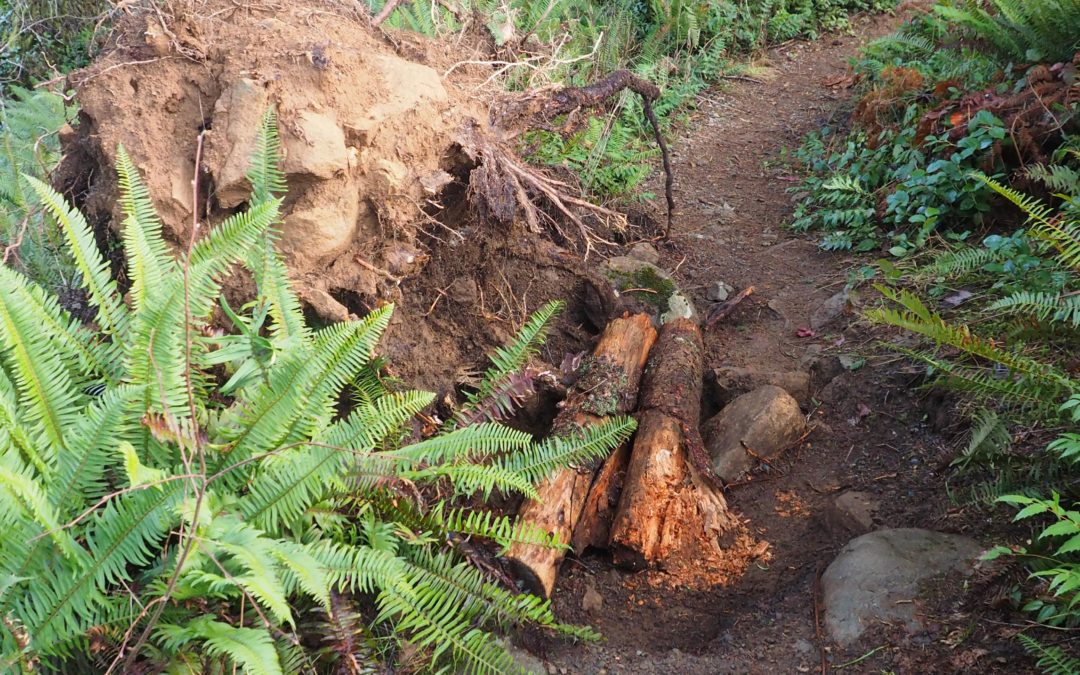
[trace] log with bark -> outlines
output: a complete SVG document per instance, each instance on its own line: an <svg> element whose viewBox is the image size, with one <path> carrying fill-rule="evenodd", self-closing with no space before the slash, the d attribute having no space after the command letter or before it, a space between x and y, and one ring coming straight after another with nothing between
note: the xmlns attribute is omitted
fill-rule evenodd
<svg viewBox="0 0 1080 675"><path fill-rule="evenodd" d="M703 346L700 328L691 321L680 319L663 326L643 377L638 430L634 439L621 497L611 527L610 540L613 557L618 565L639 568L661 563L674 557L707 554L720 551L727 536L738 528L738 519L729 511L718 482L712 474L707 456L698 432L703 375Z"/></svg>
<svg viewBox="0 0 1080 675"><path fill-rule="evenodd" d="M630 413L636 405L639 382L649 353L658 336L647 315L637 314L612 320L604 331L591 356L582 362L580 379L574 384L553 423L552 434L564 434L600 422L607 416ZM593 465L565 468L538 486L539 499L525 501L518 516L557 536L559 541L569 543L585 504L597 466ZM565 550L533 545L515 544L510 547L507 556L514 574L534 594L549 598L554 587L558 567L565 555Z"/></svg>

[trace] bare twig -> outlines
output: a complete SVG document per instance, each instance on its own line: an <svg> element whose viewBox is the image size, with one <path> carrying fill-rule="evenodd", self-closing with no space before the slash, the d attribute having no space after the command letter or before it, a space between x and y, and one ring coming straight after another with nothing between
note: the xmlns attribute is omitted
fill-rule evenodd
<svg viewBox="0 0 1080 675"><path fill-rule="evenodd" d="M706 327L710 328L720 321L729 316L742 301L754 292L754 286L748 286L732 298L710 310L706 322Z"/></svg>
<svg viewBox="0 0 1080 675"><path fill-rule="evenodd" d="M377 27L387 19L403 2L407 2L409 0L388 0L378 14L373 17L372 22L372 27Z"/></svg>

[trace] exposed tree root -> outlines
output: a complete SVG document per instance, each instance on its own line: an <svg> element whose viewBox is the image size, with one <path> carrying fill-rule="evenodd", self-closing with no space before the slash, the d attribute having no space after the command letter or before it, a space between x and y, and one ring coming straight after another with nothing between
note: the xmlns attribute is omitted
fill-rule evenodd
<svg viewBox="0 0 1080 675"><path fill-rule="evenodd" d="M660 94L659 87L625 70L619 70L588 86L537 89L510 100L493 114L491 131L472 130L466 151L480 164L470 175L470 200L481 216L509 224L521 210L530 231L539 232L541 219L546 219L562 237L568 238L556 220L534 203L534 198L541 198L575 225L588 253L596 243L611 243L601 238L575 211L574 207L606 220L613 220L622 227L627 223L624 215L572 195L572 187L540 170L526 166L511 149L509 141L524 130L545 127L547 122L564 114L570 119L580 110L597 106L627 88L641 96L645 113L661 151L665 175L665 193L667 204L667 223L664 233L665 239L670 233L674 213L673 176L668 148L651 104Z"/></svg>

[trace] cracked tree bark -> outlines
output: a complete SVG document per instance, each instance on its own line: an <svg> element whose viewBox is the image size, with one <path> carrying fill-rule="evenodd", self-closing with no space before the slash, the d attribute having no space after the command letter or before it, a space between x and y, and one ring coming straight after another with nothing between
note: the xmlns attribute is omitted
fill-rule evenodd
<svg viewBox="0 0 1080 675"><path fill-rule="evenodd" d="M738 521L729 511L718 482L712 474L698 431L703 374L703 346L700 328L692 322L680 319L663 326L643 377L638 430L634 440L621 498L611 528L611 549L616 564L637 569L658 564L681 552L700 551L702 546L720 549L723 536L736 528Z"/></svg>

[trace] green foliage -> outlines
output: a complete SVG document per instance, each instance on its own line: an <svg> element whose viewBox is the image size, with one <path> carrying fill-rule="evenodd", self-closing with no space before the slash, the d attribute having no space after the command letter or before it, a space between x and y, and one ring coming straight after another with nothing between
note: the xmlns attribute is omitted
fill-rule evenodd
<svg viewBox="0 0 1080 675"><path fill-rule="evenodd" d="M964 323L948 320L928 308L913 292L880 288L895 307L880 307L867 313L872 320L912 331L933 340L936 350L904 350L929 365L943 383L958 385L995 409L977 415L968 443L954 464L968 475L981 472L991 477L970 488L971 497L1022 507L1013 520L1029 522L1038 533L1029 548L995 548L990 556L1017 555L1030 565L1032 578L1045 587L1022 607L1039 622L1061 626L1080 624L1080 514L1068 506L1080 496L1075 491L1075 472L1080 453L1080 382L1062 367L1073 353L1079 334L1073 297L1080 284L1080 241L1072 195L1061 195L1062 207L1057 210L984 177L978 178L1019 207L1027 217L1026 229L1009 238L987 239L983 248L954 252L930 265L936 273L989 286L987 299ZM1008 275L1005 267L1026 258L1039 262L1042 267L1054 269L1061 282L1055 293L987 281ZM1006 423L1009 417L1045 425L1057 435L1043 452L1033 455L1016 452ZM984 327L1027 337L1008 341L976 333L970 326L978 323ZM1064 653L1041 650L1034 642L1026 645L1041 654L1040 665L1051 670ZM1001 242L1023 243L1022 256Z"/></svg>
<svg viewBox="0 0 1080 675"><path fill-rule="evenodd" d="M982 110L967 123L967 134L954 144L947 136L927 136L919 146L915 142L918 107L910 106L899 129L885 128L871 144L864 131L857 131L845 138L835 138L831 131L810 135L795 155L810 174L792 191L799 197L790 227L798 231L825 230L821 246L828 250L871 251L889 241L891 254L900 258L924 247L937 231L979 219L990 210L990 190L971 173L992 157L992 147L1007 134L1000 121Z"/></svg>
<svg viewBox="0 0 1080 675"><path fill-rule="evenodd" d="M927 87L943 82L950 83L953 93L982 88L993 84L1000 76L1001 66L979 48L955 39L951 24L936 13L917 13L894 33L871 42L863 48L854 63L854 71L859 74L862 88L869 89L886 84L889 72L899 69L917 72ZM904 93L902 97L905 106L915 102L923 92L918 90Z"/></svg>
<svg viewBox="0 0 1080 675"><path fill-rule="evenodd" d="M1019 634L1018 638L1030 654L1038 659L1037 666L1047 675L1074 675L1080 671L1080 659L1070 656L1059 646L1051 646L1045 645L1024 634Z"/></svg>
<svg viewBox="0 0 1080 675"><path fill-rule="evenodd" d="M1072 0L968 0L954 4L940 4L934 8L935 12L1005 60L1017 62L1046 60L1069 61L1080 48L1080 7Z"/></svg>
<svg viewBox="0 0 1080 675"><path fill-rule="evenodd" d="M462 30L461 17L475 14L486 18L486 25L497 45L513 44L528 36L531 51L552 53L552 63L536 62L508 69L507 85L513 90L550 82L568 85L587 85L615 70L627 68L661 87L661 98L652 105L663 126L668 127L696 96L719 77L736 71L735 57L788 39L848 28L849 12L889 10L896 0L789 0L693 2L689 0L617 0L603 3L580 0L469 0L456 15L441 4L403 3L388 17L387 25L434 35ZM606 116L593 118L568 133L532 132L524 141L534 160L551 165L566 166L580 175L587 190L603 196L643 197L634 191L650 173L658 153L638 100L628 94L613 102ZM373 13L385 4L383 0L367 0Z"/></svg>
<svg viewBox="0 0 1080 675"><path fill-rule="evenodd" d="M493 422L444 429L426 438L416 437L408 422L432 401L434 395L383 386L373 351L392 314L391 306L354 321L314 330L307 327L272 241L282 199L274 116L266 115L249 177L254 195L248 208L205 232L174 259L164 241L146 189L123 149L117 154L130 294L122 300L85 219L44 183L27 176L25 186L57 226L95 315L90 328L69 317L52 296L16 269L0 267L0 611L0 661L5 672L96 672L113 666L176 672L290 673L368 655L350 636L329 650L305 651L304 613L325 612L336 626L349 620L335 611L335 598L358 592L374 602L372 630L412 643L441 668L459 664L468 672L507 673L513 661L490 631L526 621L583 640L597 637L591 629L559 624L547 602L503 588L474 566L465 539L564 547L544 531L485 511L456 509L447 499L502 491L536 495L533 485L559 467L600 457L630 436L634 420L620 417L576 435L536 442L528 435ZM241 262L252 270L258 296L238 311L221 304L239 333L206 340L223 280ZM493 392L534 350L558 305L548 305L493 359L488 388ZM352 389L356 403L342 413L339 404Z"/></svg>
<svg viewBox="0 0 1080 675"><path fill-rule="evenodd" d="M6 262L48 287L61 290L73 287L73 270L61 250L60 233L45 216L40 206L32 197L23 175L44 179L55 167L60 158L58 130L75 115L74 106L67 104L61 95L45 91L31 91L14 86L8 88L11 97L0 97L0 248L6 252Z"/></svg>
<svg viewBox="0 0 1080 675"><path fill-rule="evenodd" d="M110 9L107 0L37 0L32 2L6 2L0 5L0 87L15 84L28 85L83 66L89 62L96 23Z"/></svg>

